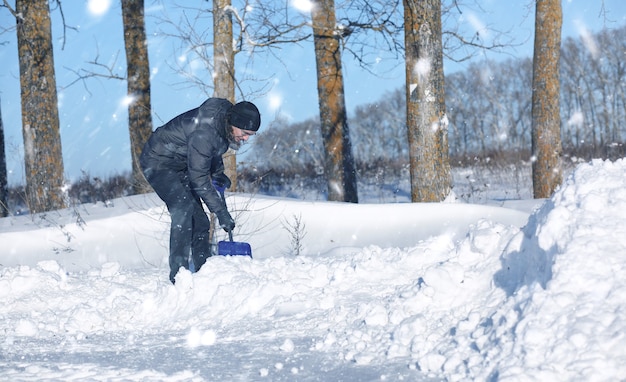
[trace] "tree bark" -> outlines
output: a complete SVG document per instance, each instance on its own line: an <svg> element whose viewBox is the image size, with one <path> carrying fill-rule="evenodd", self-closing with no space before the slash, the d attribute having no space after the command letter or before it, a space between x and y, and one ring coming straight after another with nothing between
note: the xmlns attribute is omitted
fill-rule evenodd
<svg viewBox="0 0 626 382"><path fill-rule="evenodd" d="M341 59L340 32L336 27L334 0L315 0L311 11L317 71L321 129L324 146L325 156L324 168L328 184L328 201L358 202L356 173L352 151L346 111Z"/></svg>
<svg viewBox="0 0 626 382"><path fill-rule="evenodd" d="M8 202L8 179L7 164L6 160L4 132L1 109L1 101L0 104L0 217L5 217L9 215Z"/></svg>
<svg viewBox="0 0 626 382"><path fill-rule="evenodd" d="M152 189L144 177L138 160L144 145L152 132L151 98L150 91L150 70L147 47L144 16L144 0L123 0L122 5L124 36L127 65L127 95L130 100L128 110L132 165L133 191L137 194L152 192Z"/></svg>
<svg viewBox="0 0 626 382"><path fill-rule="evenodd" d="M213 5L214 54L214 96L227 99L234 103L235 101L234 80L235 76L234 59L232 17L229 8L231 5L231 0L214 0ZM225 173L231 180L230 191L236 191L237 185L236 152L230 148L223 156L223 160L225 168Z"/></svg>
<svg viewBox="0 0 626 382"><path fill-rule="evenodd" d="M441 14L441 0L404 0L406 68L407 129L409 148L411 186L411 198L413 202L436 202L443 201L451 191L451 178L448 149L448 121L445 110Z"/></svg>
<svg viewBox="0 0 626 382"><path fill-rule="evenodd" d="M58 102L55 76L49 8L48 0L16 0L18 54L19 58L25 166L27 202L31 213L49 211L66 207L64 187L64 172L58 110Z"/></svg>
<svg viewBox="0 0 626 382"><path fill-rule="evenodd" d="M535 34L533 67L532 118L532 149L533 193L535 198L548 198L562 182L562 172L560 164L561 146L559 93L560 89L559 68L562 16L561 0L536 0Z"/></svg>

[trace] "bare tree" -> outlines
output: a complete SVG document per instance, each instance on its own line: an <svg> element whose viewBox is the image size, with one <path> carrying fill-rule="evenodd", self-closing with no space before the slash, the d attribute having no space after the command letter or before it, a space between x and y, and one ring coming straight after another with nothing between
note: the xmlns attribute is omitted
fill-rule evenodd
<svg viewBox="0 0 626 382"><path fill-rule="evenodd" d="M151 188L143 176L139 162L139 157L145 143L152 132L151 102L150 89L150 74L144 16L144 0L123 0L122 8L127 67L127 90L130 100L128 109L129 119L129 128L131 148L132 167L133 189L136 194L151 192Z"/></svg>
<svg viewBox="0 0 626 382"><path fill-rule="evenodd" d="M626 66L623 59L623 52L626 47L626 28L623 27L615 30L606 29L594 35L589 34L578 39L568 38L563 41L561 50L560 73L561 102L560 106L562 121L561 136L564 152L573 150L586 157L601 157L610 158L621 157L624 129L621 123L626 115Z"/></svg>
<svg viewBox="0 0 626 382"><path fill-rule="evenodd" d="M214 73L213 77L214 87L214 96L227 99L234 103L235 101L235 68L234 63L235 57L233 45L232 12L231 0L215 0L213 3L213 43ZM225 174L231 179L231 185L229 189L233 191L237 189L237 183L236 152L230 148L223 156L225 170Z"/></svg>
<svg viewBox="0 0 626 382"><path fill-rule="evenodd" d="M31 213L49 211L66 207L64 192L64 173L58 111L57 106L58 102L55 77L49 5L47 0L17 0L15 10L11 9L5 0L4 4L11 10L16 19L22 107L22 119L26 180L26 186L28 205Z"/></svg>
<svg viewBox="0 0 626 382"><path fill-rule="evenodd" d="M358 202L356 175L347 120L343 82L340 39L341 33L336 26L334 0L315 0L311 12L317 70L318 88L321 128L326 157L324 166L328 184L328 200L335 201Z"/></svg>
<svg viewBox="0 0 626 382"><path fill-rule="evenodd" d="M439 202L447 197L451 189L451 178L448 154L448 122L445 111L441 16L441 0L404 0L406 73L407 120L410 166L411 190L411 198L413 202Z"/></svg>
<svg viewBox="0 0 626 382"><path fill-rule="evenodd" d="M594 119L596 103L595 81L591 79L589 75L592 71L590 61L594 59L580 42L568 37L562 42L560 71L561 103L559 107L568 122L564 127L562 138L562 145L568 150L579 150L586 145L590 150L595 152L599 147L595 129L596 123Z"/></svg>
<svg viewBox="0 0 626 382"><path fill-rule="evenodd" d="M446 108L454 111L448 115L450 120L450 152L452 156L463 155L480 154L497 151L523 149L528 154L530 145L530 120L532 76L532 60L528 59L509 60L501 62L488 61L473 63L463 72L457 72L446 76ZM497 73L507 73L501 76Z"/></svg>
<svg viewBox="0 0 626 382"><path fill-rule="evenodd" d="M384 93L377 102L357 106L350 121L350 129L354 135L352 141L359 150L355 152L355 160L357 164L371 165L373 160L385 163L401 161L407 164L408 154L406 139L406 115L400 110L405 110L406 106L404 89L399 89Z"/></svg>
<svg viewBox="0 0 626 382"><path fill-rule="evenodd" d="M533 194L535 198L545 198L550 196L562 181L562 172L560 162L561 149L559 93L560 88L559 73L559 65L562 17L561 0L536 0L536 7L533 70L532 116Z"/></svg>
<svg viewBox="0 0 626 382"><path fill-rule="evenodd" d="M304 174L307 168L313 168L317 174L324 174L324 150L321 143L320 125L316 117L291 124L284 117L280 116L272 122L270 127L259 134L255 139L255 143L248 154L250 166L259 169L262 173L269 171L280 173L293 172Z"/></svg>
<svg viewBox="0 0 626 382"><path fill-rule="evenodd" d="M8 185L7 166L5 148L3 123L1 109L1 101L0 103L0 217L4 217L8 216L9 212L8 207Z"/></svg>

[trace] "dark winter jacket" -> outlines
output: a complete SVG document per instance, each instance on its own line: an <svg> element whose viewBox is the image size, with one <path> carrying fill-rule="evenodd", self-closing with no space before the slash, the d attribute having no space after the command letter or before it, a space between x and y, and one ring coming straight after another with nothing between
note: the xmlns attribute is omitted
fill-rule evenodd
<svg viewBox="0 0 626 382"><path fill-rule="evenodd" d="M186 172L189 178L191 187L207 206L211 212L219 212L224 206L218 193L212 184L212 177L223 173L224 167L222 156L227 150L229 146L228 135L228 113L233 104L229 100L218 98L210 98L199 107L188 111L176 117L154 131L144 146L140 160L144 173L156 170L170 169L179 172Z"/></svg>

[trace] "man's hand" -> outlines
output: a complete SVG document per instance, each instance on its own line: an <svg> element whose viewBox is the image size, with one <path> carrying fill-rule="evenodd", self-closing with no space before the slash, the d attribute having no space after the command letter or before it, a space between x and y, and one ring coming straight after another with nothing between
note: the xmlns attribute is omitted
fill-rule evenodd
<svg viewBox="0 0 626 382"><path fill-rule="evenodd" d="M224 173L220 173L218 174L214 174L212 177L212 182L215 188L222 194L224 190L228 189L231 185L231 181Z"/></svg>
<svg viewBox="0 0 626 382"><path fill-rule="evenodd" d="M220 225L226 232L230 232L234 230L235 226L235 222L228 211L225 209L215 213L219 221Z"/></svg>
<svg viewBox="0 0 626 382"><path fill-rule="evenodd" d="M213 179L212 183L214 187L220 194L221 195L223 195L226 189L227 188L218 183L214 180Z"/></svg>

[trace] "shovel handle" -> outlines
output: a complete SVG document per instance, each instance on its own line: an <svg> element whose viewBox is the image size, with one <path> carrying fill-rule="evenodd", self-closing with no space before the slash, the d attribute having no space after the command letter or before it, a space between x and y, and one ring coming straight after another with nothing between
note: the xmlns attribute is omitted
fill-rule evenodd
<svg viewBox="0 0 626 382"><path fill-rule="evenodd" d="M224 204L225 205L226 205L225 198L225 193L224 189L221 189L221 187L218 191L220 195L221 199Z"/></svg>
<svg viewBox="0 0 626 382"><path fill-rule="evenodd" d="M228 231L228 234L230 242L233 242L233 235L232 231Z"/></svg>

